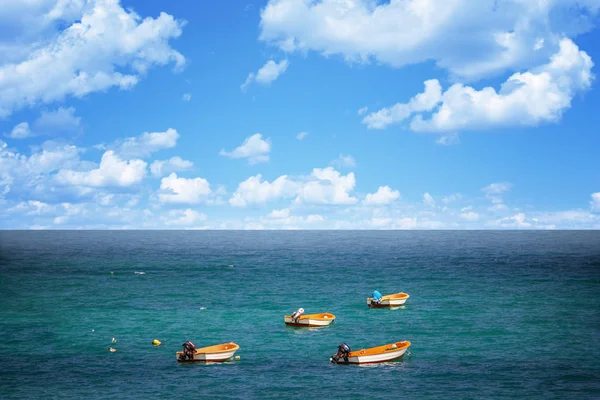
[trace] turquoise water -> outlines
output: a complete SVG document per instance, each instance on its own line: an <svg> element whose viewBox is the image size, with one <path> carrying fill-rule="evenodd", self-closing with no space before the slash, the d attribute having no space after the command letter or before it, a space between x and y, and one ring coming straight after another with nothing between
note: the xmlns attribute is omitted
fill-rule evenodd
<svg viewBox="0 0 600 400"><path fill-rule="evenodd" d="M600 398L600 231L592 232L221 232L60 232L0 232L0 394L3 399L21 398L100 399L125 398L347 398L351 399L508 398ZM401 361L373 366L338 366L327 360L342 341L357 349L410 339L412 355ZM176 362L175 353L187 339L200 346L230 341L240 344L239 361L218 365L183 365ZM300 307L311 312L332 312L338 317L332 326L320 329L298 329L285 327L282 316ZM403 291L412 295L404 308L369 310L365 300L375 288L384 293ZM150 344L155 337L164 343L158 348Z"/></svg>

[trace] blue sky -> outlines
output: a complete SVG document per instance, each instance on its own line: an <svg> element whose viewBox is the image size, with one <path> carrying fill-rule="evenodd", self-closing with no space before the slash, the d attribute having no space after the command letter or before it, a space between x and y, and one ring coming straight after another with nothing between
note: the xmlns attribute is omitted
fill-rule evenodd
<svg viewBox="0 0 600 400"><path fill-rule="evenodd" d="M28 2L9 0L0 12L0 229L600 229L599 104L595 63L600 59L599 0L508 1L375 0L281 0L237 2L74 0L39 0Z"/></svg>

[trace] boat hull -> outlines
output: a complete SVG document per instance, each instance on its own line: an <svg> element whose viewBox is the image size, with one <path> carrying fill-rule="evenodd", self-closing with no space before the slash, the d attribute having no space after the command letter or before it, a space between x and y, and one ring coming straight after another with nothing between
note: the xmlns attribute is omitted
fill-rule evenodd
<svg viewBox="0 0 600 400"><path fill-rule="evenodd" d="M392 347L394 344L386 345L371 349L366 349L350 352L348 357L348 361L341 359L335 363L348 365L351 364L357 365L358 364L372 364L389 362L402 359L412 343L407 341L405 342L399 342L395 344L397 349Z"/></svg>
<svg viewBox="0 0 600 400"><path fill-rule="evenodd" d="M179 356L184 352L177 352L176 357L177 361L181 363L206 363L223 362L232 359L237 350L239 350L239 345L232 343L231 344L223 345L217 350L213 351L207 351L202 348L196 350L193 359L180 360Z"/></svg>
<svg viewBox="0 0 600 400"><path fill-rule="evenodd" d="M400 293L395 295L383 296L381 303L377 304L372 304L371 302L372 298L367 298L367 305L371 308L383 308L400 306L405 304L407 300L410 296L404 293Z"/></svg>
<svg viewBox="0 0 600 400"><path fill-rule="evenodd" d="M320 317L313 317L310 315L301 316L296 322L289 316L284 316L284 321L287 326L298 327L324 327L328 326L334 322L335 318L334 314L320 314Z"/></svg>

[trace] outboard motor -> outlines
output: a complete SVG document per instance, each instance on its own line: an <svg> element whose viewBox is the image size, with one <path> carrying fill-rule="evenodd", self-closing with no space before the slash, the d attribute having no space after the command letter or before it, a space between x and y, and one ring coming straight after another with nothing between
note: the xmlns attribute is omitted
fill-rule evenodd
<svg viewBox="0 0 600 400"><path fill-rule="evenodd" d="M189 341L187 341L182 345L183 349L183 354L180 355L180 359L183 360L193 360L195 352L195 347L193 343Z"/></svg>
<svg viewBox="0 0 600 400"><path fill-rule="evenodd" d="M382 298L383 297L381 293L379 291L375 290L372 294L371 305L377 305L381 304Z"/></svg>
<svg viewBox="0 0 600 400"><path fill-rule="evenodd" d="M300 308L294 312L291 316L292 319L294 323L297 323L300 316L304 313L304 309L302 308Z"/></svg>
<svg viewBox="0 0 600 400"><path fill-rule="evenodd" d="M345 343L343 343L338 346L338 350L336 354L332 357L331 361L334 363L338 363L343 359L347 364L349 355L350 351L351 353L351 348Z"/></svg>

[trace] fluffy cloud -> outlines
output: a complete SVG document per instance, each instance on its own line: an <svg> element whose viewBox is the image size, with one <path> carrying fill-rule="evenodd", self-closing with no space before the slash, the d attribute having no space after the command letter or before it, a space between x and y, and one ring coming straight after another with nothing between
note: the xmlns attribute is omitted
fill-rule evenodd
<svg viewBox="0 0 600 400"><path fill-rule="evenodd" d="M441 67L449 70L452 75L461 78L477 78L493 75L508 69L528 68L548 56L556 49L559 38L563 33L573 37L590 29L600 7L596 0L562 0L547 2L535 2L519 0L510 0L499 3L493 0L470 1L466 0L393 0L381 3L370 0L341 1L337 0L270 0L262 11L260 39L274 45L287 52L312 50L327 55L340 55L350 61L367 62L371 60L396 67L433 60Z"/></svg>
<svg viewBox="0 0 600 400"><path fill-rule="evenodd" d="M290 209L286 208L287 209L275 210L268 214L266 218L260 218L260 224L255 224L263 227L260 229L269 229L274 226L277 229L296 229L300 226L320 223L326 220L324 217L318 214L312 214L305 217L291 215ZM255 227L252 229L256 229L256 225Z"/></svg>
<svg viewBox="0 0 600 400"><path fill-rule="evenodd" d="M54 111L42 111L40 117L34 122L32 129L27 122L18 123L13 129L10 134L4 135L13 139L21 139L41 135L46 135L66 133L74 133L79 131L81 126L81 118L74 115L76 110L72 107L66 108L61 107Z"/></svg>
<svg viewBox="0 0 600 400"><path fill-rule="evenodd" d="M547 122L557 122L561 117L563 112L570 107L572 98L578 93L587 90L591 85L593 78L591 70L594 64L588 54L581 50L569 39L562 39L558 52L552 56L549 63L523 73L515 73L503 84L498 92L492 87L486 87L480 90L457 83L441 94L441 84L436 80L425 81L425 91L412 99L406 104L400 103L367 115L362 121L370 128L381 129L391 124L404 121L417 112L409 127L414 131L443 132L454 132L460 130L483 129L498 126L532 126ZM429 118L417 113L433 111Z"/></svg>
<svg viewBox="0 0 600 400"><path fill-rule="evenodd" d="M462 199L462 194L460 193L453 193L453 194L446 196L445 195L442 199L442 201L444 204L448 204L459 200Z"/></svg>
<svg viewBox="0 0 600 400"><path fill-rule="evenodd" d="M285 175L281 176L272 182L262 180L262 174L257 175L249 178L239 184L237 189L229 200L230 204L235 207L244 207L250 204L262 204L277 199L295 196L298 191L299 184L291 180Z"/></svg>
<svg viewBox="0 0 600 400"><path fill-rule="evenodd" d="M42 111L40 117L34 122L34 130L36 134L72 133L79 131L81 124L81 118L75 115L76 110L72 107L66 108L60 107L54 111Z"/></svg>
<svg viewBox="0 0 600 400"><path fill-rule="evenodd" d="M338 158L337 159L332 161L331 164L332 165L338 168L352 168L356 167L356 160L350 155L346 155L340 154Z"/></svg>
<svg viewBox="0 0 600 400"><path fill-rule="evenodd" d="M166 225L187 225L185 226L193 225L206 220L207 216L204 214L191 209L184 210L173 210L169 211L166 217L163 217L163 220Z"/></svg>
<svg viewBox="0 0 600 400"><path fill-rule="evenodd" d="M31 190L40 191L45 191L50 183L52 173L64 168L85 167L90 165L81 162L79 158L80 150L75 146L47 141L41 146L33 148L32 154L28 156L19 153L9 148L5 142L0 141L0 192L10 190L11 184L13 189L21 192Z"/></svg>
<svg viewBox="0 0 600 400"><path fill-rule="evenodd" d="M278 199L295 198L295 203L316 204L332 204L344 205L355 204L358 200L350 195L355 185L355 177L353 173L342 175L331 166L323 169L314 168L311 174L298 180L294 180L285 175L278 178L272 182L262 180L262 176L259 174L241 182L229 201L230 204L237 207L244 207L250 204L261 204Z"/></svg>
<svg viewBox="0 0 600 400"><path fill-rule="evenodd" d="M478 213L471 211L465 211L467 212L462 212L460 215L460 217L467 221L468 221L472 222L477 221L480 219L480 215Z"/></svg>
<svg viewBox="0 0 600 400"><path fill-rule="evenodd" d="M367 194L363 202L366 205L384 205L389 204L396 200L400 198L400 192L396 190L392 190L389 186L380 186L376 192L372 194Z"/></svg>
<svg viewBox="0 0 600 400"><path fill-rule="evenodd" d="M431 207L435 207L436 203L436 202L431 195L427 192L425 192L423 198L423 203L428 206Z"/></svg>
<svg viewBox="0 0 600 400"><path fill-rule="evenodd" d="M270 218L278 219L285 218L289 217L290 213L290 210L287 208L279 210L274 210L267 216Z"/></svg>
<svg viewBox="0 0 600 400"><path fill-rule="evenodd" d="M147 163L141 160L137 159L127 161L123 160L111 150L103 154L99 167L88 171L60 170L56 176L56 181L64 185L91 187L105 187L109 186L126 187L136 184L142 181L146 174Z"/></svg>
<svg viewBox="0 0 600 400"><path fill-rule="evenodd" d="M263 140L261 133L257 133L247 138L246 138L242 145L236 148L232 151L228 152L223 149L221 150L220 155L232 158L247 158L250 166L259 163L269 161L269 154L271 150L271 143L270 139Z"/></svg>
<svg viewBox="0 0 600 400"><path fill-rule="evenodd" d="M152 163L150 167L150 170L153 176L158 178L164 176L173 172L179 172L191 169L193 166L193 162L183 159L177 156L167 160L157 160Z"/></svg>
<svg viewBox="0 0 600 400"><path fill-rule="evenodd" d="M251 72L248 76L246 80L240 87L242 91L246 91L250 84L255 81L256 82L263 85L268 85L275 80L282 74L285 72L288 66L288 60L282 60L281 62L277 63L270 59L266 64L261 67L256 74Z"/></svg>
<svg viewBox="0 0 600 400"><path fill-rule="evenodd" d="M159 198L160 202L165 203L188 203L192 204L207 200L212 193L209 182L205 179L201 178L194 178L190 179L184 178L178 178L176 173L172 173L168 176L161 179Z"/></svg>
<svg viewBox="0 0 600 400"><path fill-rule="evenodd" d="M482 191L488 195L498 195L509 191L510 190L512 185L508 182L502 182L498 183L493 183L481 189Z"/></svg>
<svg viewBox="0 0 600 400"><path fill-rule="evenodd" d="M178 132L174 129L170 128L163 132L146 132L136 137L131 137L124 140L123 142L117 143L111 146L117 154L124 158L146 157L157 151L175 147L179 136Z"/></svg>
<svg viewBox="0 0 600 400"><path fill-rule="evenodd" d="M592 210L593 211L600 212L600 192L596 192L598 193L594 193L591 195L592 199L590 202L590 206Z"/></svg>
<svg viewBox="0 0 600 400"><path fill-rule="evenodd" d="M14 139L23 139L28 138L34 136L27 122L23 122L16 125L9 134L5 134L5 136Z"/></svg>
<svg viewBox="0 0 600 400"><path fill-rule="evenodd" d="M82 1L68 2L60 1L51 9L47 8L35 15L36 21L57 20L68 26L56 35L46 36L53 39L43 41L33 38L30 46L25 46L25 51L18 52L0 67L0 117L6 117L15 110L28 106L62 100L68 96L82 97L92 92L103 91L113 87L128 89L135 85L151 66L174 62L178 69L184 65L184 57L170 47L169 40L181 34L184 23L163 12L158 18L142 18L132 11L123 9L117 0L92 0L84 5ZM30 8L40 7L34 3L17 5L16 12L10 8L2 13L27 18Z"/></svg>
<svg viewBox="0 0 600 400"><path fill-rule="evenodd" d="M353 191L356 183L354 173L350 173L346 175L342 175L332 167L328 167L323 169L318 168L314 168L310 176L308 177L309 181L299 186L300 190L296 199L297 203L344 205L355 204L358 200L349 193Z"/></svg>
<svg viewBox="0 0 600 400"><path fill-rule="evenodd" d="M388 108L384 108L376 112L371 113L363 118L362 122L370 129L382 129L391 124L403 121L409 117L414 113L431 110L439 103L442 96L442 91L441 86L438 80L433 79L425 81L425 91L415 96L406 104L400 103Z"/></svg>

